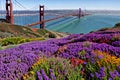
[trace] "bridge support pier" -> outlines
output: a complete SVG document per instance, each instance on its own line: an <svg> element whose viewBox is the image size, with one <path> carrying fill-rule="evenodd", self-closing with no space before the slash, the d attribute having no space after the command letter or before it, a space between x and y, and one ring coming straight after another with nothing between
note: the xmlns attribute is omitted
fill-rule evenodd
<svg viewBox="0 0 120 80"><path fill-rule="evenodd" d="M41 4L39 8L40 18L40 22L42 22L42 24L40 24L40 29L44 29L45 27L45 23L41 21L44 21L44 4L42 7Z"/></svg>
<svg viewBox="0 0 120 80"><path fill-rule="evenodd" d="M79 20L82 15L82 11L80 7L79 10L79 16L78 14Z"/></svg>
<svg viewBox="0 0 120 80"><path fill-rule="evenodd" d="M6 21L12 24L14 24L14 22L13 9L12 0L6 0Z"/></svg>

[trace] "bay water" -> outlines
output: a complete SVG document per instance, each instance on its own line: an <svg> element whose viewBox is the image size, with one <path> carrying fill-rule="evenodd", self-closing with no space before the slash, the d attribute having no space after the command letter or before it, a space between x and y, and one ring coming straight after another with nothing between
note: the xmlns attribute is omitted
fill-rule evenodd
<svg viewBox="0 0 120 80"><path fill-rule="evenodd" d="M76 16L72 16L58 19L53 21L48 22L44 25L46 25L46 29L55 31L60 32L75 33L89 33L89 32L97 30L102 28L106 28L113 27L116 23L120 22L120 15L111 15L95 14L90 14L92 15L88 15L80 18L80 19ZM39 19L38 15L29 15L31 16L27 15L27 16L25 15L23 16L15 16L14 21L15 19L15 24L20 25L26 25L34 22L38 22L39 20ZM46 20L49 19L56 17L57 16L51 15L46 15L45 18ZM39 28L40 26L38 25L36 26L33 27L35 28Z"/></svg>

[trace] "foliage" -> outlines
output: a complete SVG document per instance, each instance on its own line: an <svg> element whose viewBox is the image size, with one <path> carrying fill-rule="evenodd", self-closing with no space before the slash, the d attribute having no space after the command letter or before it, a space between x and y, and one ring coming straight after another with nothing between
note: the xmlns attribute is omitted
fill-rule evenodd
<svg viewBox="0 0 120 80"><path fill-rule="evenodd" d="M0 31L0 38L3 38L15 36L13 34L8 32L4 32Z"/></svg>
<svg viewBox="0 0 120 80"><path fill-rule="evenodd" d="M119 73L120 69L118 67L120 66L119 62L120 64L120 58L115 57L117 56L112 56L109 54L105 52L98 51L94 51L94 55L96 55L94 57L89 59L88 61L90 61L86 64L85 69L85 73L87 73L90 75L85 75L85 78L88 79L88 78L91 79L91 78L95 80L109 80L110 79L119 80L120 74ZM91 61L94 59L94 62Z"/></svg>
<svg viewBox="0 0 120 80"><path fill-rule="evenodd" d="M50 32L49 37L50 38L56 38L56 35L55 34L51 34Z"/></svg>
<svg viewBox="0 0 120 80"><path fill-rule="evenodd" d="M103 28L98 31L105 31L111 29L109 28Z"/></svg>
<svg viewBox="0 0 120 80"><path fill-rule="evenodd" d="M1 45L0 48L1 51L3 49Z"/></svg>
<svg viewBox="0 0 120 80"><path fill-rule="evenodd" d="M116 23L118 24L114 24L116 25L113 27L118 28L120 27L120 23Z"/></svg>
<svg viewBox="0 0 120 80"><path fill-rule="evenodd" d="M10 45L19 44L32 41L38 41L36 40L40 41L38 40L44 40L44 38L39 37L41 38L27 38L15 37L8 37L10 38L5 38L2 40L1 40L0 44L2 45L0 46L5 46Z"/></svg>
<svg viewBox="0 0 120 80"><path fill-rule="evenodd" d="M30 71L26 74L24 74L23 79L26 80L31 80L31 79L35 80L40 77L44 79L44 80L48 79L57 80L65 80L63 79L72 80L70 79L75 80L82 80L82 74L81 76L80 71L82 67L81 65L80 65L76 67L74 67L71 63L70 65L70 61L67 60L62 58L57 58L54 57L45 59L40 58L35 64L34 63ZM38 74L39 72L39 76Z"/></svg>

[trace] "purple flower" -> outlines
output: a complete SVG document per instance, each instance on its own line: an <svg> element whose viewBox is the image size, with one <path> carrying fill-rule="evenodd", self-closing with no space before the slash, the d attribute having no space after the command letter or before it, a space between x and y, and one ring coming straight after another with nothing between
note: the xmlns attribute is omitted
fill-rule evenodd
<svg viewBox="0 0 120 80"><path fill-rule="evenodd" d="M92 73L89 74L91 75L89 76L94 77L94 74Z"/></svg>
<svg viewBox="0 0 120 80"><path fill-rule="evenodd" d="M98 58L101 59L104 57L101 55L99 55Z"/></svg>
<svg viewBox="0 0 120 80"><path fill-rule="evenodd" d="M119 77L119 74L117 70L114 70L114 74Z"/></svg>
<svg viewBox="0 0 120 80"><path fill-rule="evenodd" d="M56 80L55 74L54 74L52 69L48 70L50 71L50 77L53 79L51 80Z"/></svg>
<svg viewBox="0 0 120 80"><path fill-rule="evenodd" d="M119 35L120 33L112 32L108 32L110 33L103 31L99 31L97 32L91 33L83 35L84 34L74 34L69 36L65 38L57 39L53 39L45 41L39 42L41 41L36 41L24 44L21 44L21 45L14 48L3 50L0 51L0 79L7 80L9 80L20 79L23 74L27 72L30 67L36 62L38 57L45 56L50 57L55 55L56 56L68 59L75 58L87 60L90 60L90 62L94 63L97 61L95 60L96 54L91 51L97 50L110 53L110 55L115 55L113 56L119 57L120 55L120 40L114 41L115 42L110 42L115 35ZM120 77L120 72L119 74L120 66L118 66L118 68L112 72L112 71L107 75L105 73L105 68L103 67L101 67L99 73L97 72L96 71L94 76L96 76L100 79L105 76L110 76L111 78L109 79L113 79L117 76ZM44 69L41 69L40 72L37 72L38 78L41 79L49 80L49 78L45 72ZM52 69L50 69L50 77L55 80L56 78L56 77ZM84 46L84 43L86 43L86 40L90 45L88 46ZM101 55L98 56L99 60L100 59L104 57ZM93 77L93 74L90 74L91 77ZM62 47L62 49L60 52L60 47ZM60 71L58 72L64 74L62 73L64 72ZM87 62L83 63L86 64L86 63ZM80 54L78 53L81 52Z"/></svg>
<svg viewBox="0 0 120 80"><path fill-rule="evenodd" d="M100 72L101 77L105 77L106 76L105 72Z"/></svg>
<svg viewBox="0 0 120 80"><path fill-rule="evenodd" d="M101 78L100 74L97 72L95 72L95 74L97 78Z"/></svg>
<svg viewBox="0 0 120 80"><path fill-rule="evenodd" d="M105 77L106 76L105 72L105 68L103 67L100 68L100 73L102 77Z"/></svg>
<svg viewBox="0 0 120 80"><path fill-rule="evenodd" d="M103 67L101 67L100 70L105 71L105 68Z"/></svg>
<svg viewBox="0 0 120 80"><path fill-rule="evenodd" d="M43 80L43 79L39 71L35 72L37 73L37 76L39 80Z"/></svg>
<svg viewBox="0 0 120 80"><path fill-rule="evenodd" d="M114 79L115 78L115 74L114 73L110 71L109 73L112 79L113 78Z"/></svg>
<svg viewBox="0 0 120 80"><path fill-rule="evenodd" d="M109 80L114 80L111 78L111 77L107 79Z"/></svg>
<svg viewBox="0 0 120 80"><path fill-rule="evenodd" d="M49 78L44 71L44 69L42 69L40 70L44 80L49 80Z"/></svg>
<svg viewBox="0 0 120 80"><path fill-rule="evenodd" d="M82 63L85 65L88 63L86 62Z"/></svg>
<svg viewBox="0 0 120 80"><path fill-rule="evenodd" d="M120 69L120 66L118 66L118 69Z"/></svg>
<svg viewBox="0 0 120 80"><path fill-rule="evenodd" d="M86 53L85 56L87 58L89 58L90 57L88 53Z"/></svg>
<svg viewBox="0 0 120 80"><path fill-rule="evenodd" d="M91 60L91 63L95 63L95 59L93 57Z"/></svg>

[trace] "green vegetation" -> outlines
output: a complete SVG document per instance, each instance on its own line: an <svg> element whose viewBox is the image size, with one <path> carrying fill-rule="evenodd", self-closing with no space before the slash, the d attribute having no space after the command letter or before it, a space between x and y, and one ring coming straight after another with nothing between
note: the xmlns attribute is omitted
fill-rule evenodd
<svg viewBox="0 0 120 80"><path fill-rule="evenodd" d="M116 28L120 28L120 23L117 23L117 25L116 23L114 27Z"/></svg>
<svg viewBox="0 0 120 80"><path fill-rule="evenodd" d="M23 80L36 80L38 74L36 73L40 72L43 73L44 71L46 78L51 78L53 80L65 80L63 79L68 80L82 80L82 74L80 72L81 68L82 70L82 66L80 63L80 65L75 67L74 65L70 64L71 63L70 61L63 58L55 57L51 57L53 58L39 58L37 62L35 63L27 74L25 74L24 73Z"/></svg>
<svg viewBox="0 0 120 80"><path fill-rule="evenodd" d="M40 29L32 28L21 26L16 25L12 25L8 23L0 23L0 38L13 37L19 37L17 36L21 37L30 38L43 37L44 36L46 38L56 38L55 34L54 34L49 31L44 29Z"/></svg>
<svg viewBox="0 0 120 80"><path fill-rule="evenodd" d="M1 45L0 48L1 51L3 49Z"/></svg>
<svg viewBox="0 0 120 80"><path fill-rule="evenodd" d="M33 41L38 41L45 40L45 39L41 37L35 38L28 38L14 37L8 37L10 38L5 38L0 41L1 46L14 45L23 43Z"/></svg>
<svg viewBox="0 0 120 80"><path fill-rule="evenodd" d="M98 31L104 31L109 29L111 28L103 28Z"/></svg>

